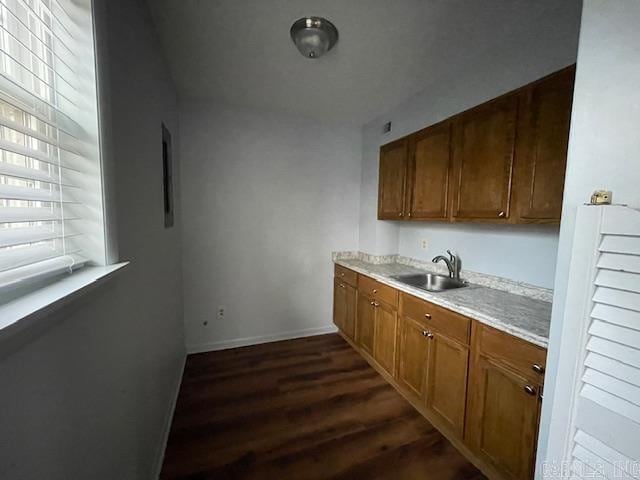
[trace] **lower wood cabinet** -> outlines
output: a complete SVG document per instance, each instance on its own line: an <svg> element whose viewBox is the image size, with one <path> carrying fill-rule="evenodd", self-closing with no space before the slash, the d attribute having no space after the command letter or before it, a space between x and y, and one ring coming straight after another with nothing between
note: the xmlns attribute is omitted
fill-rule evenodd
<svg viewBox="0 0 640 480"><path fill-rule="evenodd" d="M395 376L397 335L398 327L398 317L397 308L382 302L374 302L375 314L375 325L374 348L373 357L384 370L390 375Z"/></svg>
<svg viewBox="0 0 640 480"><path fill-rule="evenodd" d="M467 379L469 348L437 332L431 332L427 375L426 398L426 407L439 417L441 421L445 423L449 429L462 439L465 419Z"/></svg>
<svg viewBox="0 0 640 480"><path fill-rule="evenodd" d="M334 324L351 340L355 340L356 312L357 292L356 288L352 286L337 277L334 282Z"/></svg>
<svg viewBox="0 0 640 480"><path fill-rule="evenodd" d="M396 369L396 354L398 323L397 303L398 299L398 292L394 289L365 276L358 276L358 305L356 343L368 354L375 359L378 365L389 375L394 376Z"/></svg>
<svg viewBox="0 0 640 480"><path fill-rule="evenodd" d="M424 301L402 294L401 298L400 343L398 353L398 382L405 391L419 399L429 411L438 417L439 423L459 438L463 438L466 402L467 376L469 353L469 346L452 338L438 329L437 325L451 326L443 323L442 310Z"/></svg>
<svg viewBox="0 0 640 480"><path fill-rule="evenodd" d="M537 436L539 409L539 401L535 393L537 387L529 387L529 379L502 366L487 357L479 356L474 365L469 406L467 432L467 440L473 449L485 457L509 479L527 479L532 478L535 447ZM526 393L527 387L534 389L533 394Z"/></svg>
<svg viewBox="0 0 640 480"><path fill-rule="evenodd" d="M530 343L433 304L403 293L367 277L349 273L342 270L335 280L334 320L343 335L377 369L429 420L438 428L492 480L531 480L533 473L545 366L546 350Z"/></svg>
<svg viewBox="0 0 640 480"><path fill-rule="evenodd" d="M401 387L418 398L423 399L426 383L426 375L428 363L429 349L429 340L427 336L428 332L422 323L407 316L402 316L400 320L400 338L398 356L398 369L397 380Z"/></svg>
<svg viewBox="0 0 640 480"><path fill-rule="evenodd" d="M478 326L474 330L473 346L474 350L471 364L465 441L476 453L500 472L503 478L511 480L529 480L533 475L541 402L542 378L536 369L513 368L519 361L532 353L532 349L538 349L542 355L544 350L484 326ZM495 351L483 348L482 337L485 332L487 338L491 337L491 345L497 345L496 338L509 342L509 345L500 344L500 350ZM514 361L500 357L500 353L513 357ZM532 364L543 369L540 364Z"/></svg>
<svg viewBox="0 0 640 480"><path fill-rule="evenodd" d="M366 296L358 292L357 301L357 319L356 342L361 349L372 356L373 355L375 326L375 308L373 300Z"/></svg>

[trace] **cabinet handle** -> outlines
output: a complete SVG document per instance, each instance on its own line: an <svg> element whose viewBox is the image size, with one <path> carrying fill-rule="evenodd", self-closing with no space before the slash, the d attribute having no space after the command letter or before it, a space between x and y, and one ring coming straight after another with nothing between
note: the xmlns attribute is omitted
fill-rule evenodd
<svg viewBox="0 0 640 480"><path fill-rule="evenodd" d="M431 319L432 317L432 315L428 313L427 313L424 315L426 319Z"/></svg>
<svg viewBox="0 0 640 480"><path fill-rule="evenodd" d="M338 285L342 288L345 288L345 285L344 284L340 284Z"/></svg>
<svg viewBox="0 0 640 480"><path fill-rule="evenodd" d="M343 277L345 276L345 273L341 273L340 276Z"/></svg>
<svg viewBox="0 0 640 480"><path fill-rule="evenodd" d="M545 371L544 367L542 365L538 364L533 364L532 367L533 371L539 374L543 374Z"/></svg>
<svg viewBox="0 0 640 480"><path fill-rule="evenodd" d="M409 216L407 217L412 217L410 216L412 215L410 211L407 215Z"/></svg>
<svg viewBox="0 0 640 480"><path fill-rule="evenodd" d="M380 306L380 304L378 303L374 303L374 307L376 307L376 308Z"/></svg>
<svg viewBox="0 0 640 480"><path fill-rule="evenodd" d="M432 333L429 331L423 331L422 334L423 336L428 338L431 339L434 337L433 333Z"/></svg>
<svg viewBox="0 0 640 480"><path fill-rule="evenodd" d="M374 294L376 294L378 292L377 289L373 289L372 292Z"/></svg>
<svg viewBox="0 0 640 480"><path fill-rule="evenodd" d="M373 302L370 302L371 307L372 306L375 306L375 302L371 301Z"/></svg>
<svg viewBox="0 0 640 480"><path fill-rule="evenodd" d="M398 213L398 216L401 217L403 216L403 213Z"/></svg>
<svg viewBox="0 0 640 480"><path fill-rule="evenodd" d="M533 387L529 385L525 385L524 387L524 391L529 395L536 395L536 389Z"/></svg>
<svg viewBox="0 0 640 480"><path fill-rule="evenodd" d="M507 215L506 214L504 211L500 211L498 214L498 217L503 218Z"/></svg>

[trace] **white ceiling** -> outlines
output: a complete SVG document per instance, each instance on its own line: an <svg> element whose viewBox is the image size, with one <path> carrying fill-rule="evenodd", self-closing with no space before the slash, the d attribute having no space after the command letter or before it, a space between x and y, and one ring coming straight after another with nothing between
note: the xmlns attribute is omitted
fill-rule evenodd
<svg viewBox="0 0 640 480"><path fill-rule="evenodd" d="M288 112L323 119L362 124L380 115L424 88L437 77L442 69L462 68L469 59L497 55L506 48L535 49L536 38L559 42L576 41L581 6L580 0L175 0L147 0L158 28L181 100L206 100L234 105ZM337 46L325 56L315 61L301 56L289 38L290 25L297 19L309 15L325 16L337 26L340 36Z"/></svg>

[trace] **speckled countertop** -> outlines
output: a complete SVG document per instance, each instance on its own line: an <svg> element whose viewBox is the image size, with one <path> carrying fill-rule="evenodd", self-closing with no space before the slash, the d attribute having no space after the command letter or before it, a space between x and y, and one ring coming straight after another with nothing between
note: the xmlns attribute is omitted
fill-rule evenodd
<svg viewBox="0 0 640 480"><path fill-rule="evenodd" d="M391 276L413 273L425 273L426 270L399 263L372 264L358 259L336 259L335 263L375 279L399 290L472 318L497 329L508 333L545 348L547 347L551 314L551 303L546 301L474 284L464 288L435 293L427 292L400 282Z"/></svg>

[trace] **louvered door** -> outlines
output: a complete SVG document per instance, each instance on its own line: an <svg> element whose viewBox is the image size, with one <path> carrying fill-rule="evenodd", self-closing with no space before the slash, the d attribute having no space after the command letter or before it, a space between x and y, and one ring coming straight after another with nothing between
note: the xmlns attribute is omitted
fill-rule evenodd
<svg viewBox="0 0 640 480"><path fill-rule="evenodd" d="M561 478L640 478L640 212L629 208L610 207L583 207L579 209L565 313L556 388L552 413L547 461L538 472L539 478L567 475Z"/></svg>

